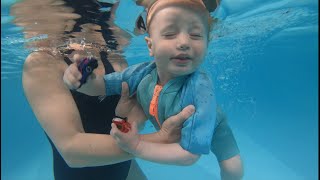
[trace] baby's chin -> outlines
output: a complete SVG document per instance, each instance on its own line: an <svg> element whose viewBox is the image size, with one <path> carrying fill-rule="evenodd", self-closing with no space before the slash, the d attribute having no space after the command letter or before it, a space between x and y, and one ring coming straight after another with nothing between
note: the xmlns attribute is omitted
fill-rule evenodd
<svg viewBox="0 0 320 180"><path fill-rule="evenodd" d="M179 67L178 68L174 68L176 69L172 71L175 76L183 76L191 74L195 72L196 70L196 68L195 68Z"/></svg>

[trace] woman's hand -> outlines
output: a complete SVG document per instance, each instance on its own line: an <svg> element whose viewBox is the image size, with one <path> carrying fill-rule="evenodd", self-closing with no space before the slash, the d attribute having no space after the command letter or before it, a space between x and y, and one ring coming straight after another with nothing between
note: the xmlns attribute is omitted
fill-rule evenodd
<svg viewBox="0 0 320 180"><path fill-rule="evenodd" d="M175 143L180 141L181 133L181 129L185 121L195 112L195 107L192 105L188 105L190 106L185 107L181 112L174 116L172 116L165 120L160 130L156 133L142 136L143 140L152 142L165 143ZM136 122L140 130L141 126L142 128L144 123L147 118L142 108L136 99L136 96L129 97L129 91L127 83L123 81L122 86L121 99L120 99L115 111L117 116L123 117L127 117L130 123Z"/></svg>
<svg viewBox="0 0 320 180"><path fill-rule="evenodd" d="M181 135L181 130L184 122L195 112L195 107L192 105L188 105L190 106L185 107L181 112L176 115L170 117L164 121L161 128L157 133L160 138L162 143L167 143L165 144L171 143L175 143L180 141Z"/></svg>

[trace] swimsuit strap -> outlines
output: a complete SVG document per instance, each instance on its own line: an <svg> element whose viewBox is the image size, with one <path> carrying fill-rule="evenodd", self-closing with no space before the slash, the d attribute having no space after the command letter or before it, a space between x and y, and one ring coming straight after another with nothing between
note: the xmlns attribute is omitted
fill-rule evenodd
<svg viewBox="0 0 320 180"><path fill-rule="evenodd" d="M151 116L154 116L160 128L161 128L161 126L158 116L158 106L159 96L162 89L164 87L160 85L156 85L154 89L154 91L152 99L150 103L149 112Z"/></svg>
<svg viewBox="0 0 320 180"><path fill-rule="evenodd" d="M110 63L108 59L108 53L104 51L100 51L100 57L105 69L105 74L108 74L116 71L114 69L113 67Z"/></svg>

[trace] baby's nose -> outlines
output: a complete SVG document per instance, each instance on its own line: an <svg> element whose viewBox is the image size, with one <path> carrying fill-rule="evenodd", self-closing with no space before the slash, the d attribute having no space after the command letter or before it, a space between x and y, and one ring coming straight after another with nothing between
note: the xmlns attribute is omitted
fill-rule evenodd
<svg viewBox="0 0 320 180"><path fill-rule="evenodd" d="M180 50L186 50L190 48L189 39L189 35L181 34L178 36L177 43L177 48Z"/></svg>

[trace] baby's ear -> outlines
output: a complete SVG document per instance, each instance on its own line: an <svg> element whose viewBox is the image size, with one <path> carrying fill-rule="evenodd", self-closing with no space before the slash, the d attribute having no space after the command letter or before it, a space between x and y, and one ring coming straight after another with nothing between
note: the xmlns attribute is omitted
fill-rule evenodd
<svg viewBox="0 0 320 180"><path fill-rule="evenodd" d="M151 56L153 56L152 43L152 39L149 37L145 37L145 41L146 41L148 48L150 57Z"/></svg>

